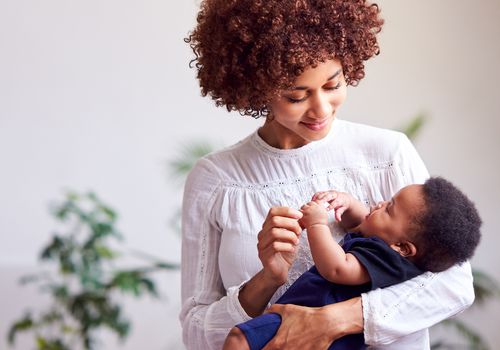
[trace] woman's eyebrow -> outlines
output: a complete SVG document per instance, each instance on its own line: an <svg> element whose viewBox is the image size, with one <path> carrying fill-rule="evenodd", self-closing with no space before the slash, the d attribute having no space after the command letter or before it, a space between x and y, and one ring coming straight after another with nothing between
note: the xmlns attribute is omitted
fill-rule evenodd
<svg viewBox="0 0 500 350"><path fill-rule="evenodd" d="M337 70L332 76L327 79L327 81L330 81L336 77L341 73L342 69ZM289 90L306 90L309 88L305 86L295 86L297 87L293 87Z"/></svg>

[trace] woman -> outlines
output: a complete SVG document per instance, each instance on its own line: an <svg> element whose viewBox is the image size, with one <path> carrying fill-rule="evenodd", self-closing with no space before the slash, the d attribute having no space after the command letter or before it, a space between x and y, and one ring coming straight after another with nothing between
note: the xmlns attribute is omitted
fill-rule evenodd
<svg viewBox="0 0 500 350"><path fill-rule="evenodd" d="M364 76L364 61L378 53L376 35L382 27L378 7L365 1L313 0L207 0L202 2L197 27L187 40L193 49L203 95L210 95L218 105L250 116L266 118L262 127L237 144L201 159L191 172L186 183L183 208L182 291L183 306L180 318L183 326L184 341L188 349L220 349L230 327L262 313L303 272L313 264L305 236L297 222L301 215L298 209L317 191L328 189L349 192L370 205L388 198L407 184L424 182L429 173L406 136L399 133L338 120L338 111L346 97L347 85L356 85ZM399 285L370 292L345 302L320 308L273 305L270 310L281 314L282 324L277 334L265 349L326 349L332 341L344 335L363 332L367 344L393 349L424 349L429 347L427 327L466 308L473 302L472 280L469 264L464 264L438 274L428 273ZM332 229L340 239L343 233L334 223Z"/></svg>

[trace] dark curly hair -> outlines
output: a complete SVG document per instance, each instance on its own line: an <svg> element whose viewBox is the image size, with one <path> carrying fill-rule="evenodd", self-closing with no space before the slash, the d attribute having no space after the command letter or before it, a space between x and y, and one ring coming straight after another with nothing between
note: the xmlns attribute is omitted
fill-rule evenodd
<svg viewBox="0 0 500 350"><path fill-rule="evenodd" d="M196 66L203 96L210 95L217 105L257 118L269 114L266 106L281 90L290 88L297 77L308 67L315 67L319 63L335 58L340 59L347 84L356 85L364 76L364 61L379 53L376 34L380 32L383 22L379 15L379 7L375 4L371 4L364 0L203 0L197 18L197 25L193 31L185 40L191 47L196 57L190 62Z"/></svg>
<svg viewBox="0 0 500 350"><path fill-rule="evenodd" d="M427 180L423 186L425 208L419 218L419 232L415 236L418 252L414 263L424 270L435 272L443 271L455 264L463 262L471 258L480 240L480 228L482 221L474 204L456 187L448 181L440 177L434 177Z"/></svg>

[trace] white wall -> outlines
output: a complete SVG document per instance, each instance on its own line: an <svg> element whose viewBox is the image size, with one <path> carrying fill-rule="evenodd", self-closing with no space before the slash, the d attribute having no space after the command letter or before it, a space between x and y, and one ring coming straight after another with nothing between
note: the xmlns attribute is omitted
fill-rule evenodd
<svg viewBox="0 0 500 350"><path fill-rule="evenodd" d="M0 276L2 283L0 338L4 335L8 324L27 307L41 300L32 289L20 289L15 282L18 276L36 268L36 255L54 226L46 210L49 201L60 198L63 189L94 190L120 212L120 228L125 233L127 245L173 261L180 261L180 241L169 225L170 214L179 206L181 191L168 179L167 164L186 140L207 139L223 145L232 143L254 130L261 122L216 109L209 99L201 99L194 72L186 65L193 54L182 39L193 25L197 6L194 0L171 2L148 0L66 1L2 0L0 4L0 187ZM418 112L425 110L431 117L416 144L431 173L446 176L462 187L477 204L484 221L483 240L472 263L500 279L500 259L495 246L500 243L494 228L500 190L498 183L500 139L500 105L497 94L500 77L500 1L484 0L480 2L447 0L395 1L379 0L386 22L381 39L382 54L367 64L367 78L356 88L351 88L349 98L341 113L343 118L386 127L398 127ZM164 302L126 301L137 327L123 348L134 349L147 343L147 349L175 349L180 346L177 316L179 305L178 271L158 278L167 298ZM492 345L500 342L500 336L494 326L499 319L500 305L497 301L484 309L464 314L464 318L480 330ZM107 350L113 348L114 339L106 337Z"/></svg>

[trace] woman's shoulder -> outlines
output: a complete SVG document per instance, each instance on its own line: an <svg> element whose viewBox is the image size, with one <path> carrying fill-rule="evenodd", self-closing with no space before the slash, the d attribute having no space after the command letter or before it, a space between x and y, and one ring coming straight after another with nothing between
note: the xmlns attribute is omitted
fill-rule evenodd
<svg viewBox="0 0 500 350"><path fill-rule="evenodd" d="M209 153L197 160L190 172L189 177L209 177L210 179L222 182L229 179L231 170L237 168L236 164L246 153L250 152L249 147L249 142L253 135L253 133L233 145L227 146Z"/></svg>
<svg viewBox="0 0 500 350"><path fill-rule="evenodd" d="M338 126L337 131L339 136L348 138L351 140L356 141L356 140L364 142L376 141L389 142L400 142L407 137L403 132L390 129L378 127L373 126L350 121L342 120L338 120Z"/></svg>
<svg viewBox="0 0 500 350"><path fill-rule="evenodd" d="M399 131L376 127L349 121L342 120L338 120L338 124L335 126L333 138L331 136L331 149L345 156L347 162L355 162L359 161L370 164L383 163L390 163L400 158L400 155L408 153L407 151L413 147L405 134Z"/></svg>
<svg viewBox="0 0 500 350"><path fill-rule="evenodd" d="M338 125L335 130L335 134L332 140L343 144L352 146L355 149L375 149L379 152L383 152L386 151L390 153L396 152L402 145L409 142L407 136L403 133L399 131L383 128L368 125L344 120L339 120Z"/></svg>

